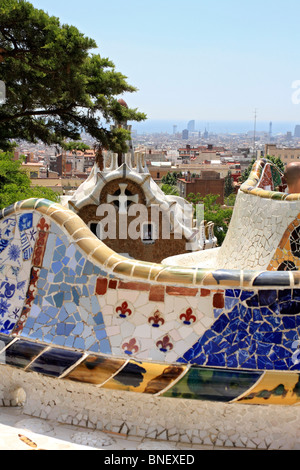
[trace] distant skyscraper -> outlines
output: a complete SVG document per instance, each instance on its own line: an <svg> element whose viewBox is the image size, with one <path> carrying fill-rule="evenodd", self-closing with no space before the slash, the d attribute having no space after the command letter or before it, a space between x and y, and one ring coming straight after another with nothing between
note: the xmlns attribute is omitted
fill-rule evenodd
<svg viewBox="0 0 300 470"><path fill-rule="evenodd" d="M186 129L182 131L182 138L183 140L187 140L189 136L189 132L188 129Z"/></svg>
<svg viewBox="0 0 300 470"><path fill-rule="evenodd" d="M177 125L173 125L173 134L176 134L177 132Z"/></svg>
<svg viewBox="0 0 300 470"><path fill-rule="evenodd" d="M294 136L296 137L300 137L300 125L296 125L295 127Z"/></svg>
<svg viewBox="0 0 300 470"><path fill-rule="evenodd" d="M272 122L270 122L269 127L269 136L271 139L272 135Z"/></svg>
<svg viewBox="0 0 300 470"><path fill-rule="evenodd" d="M189 132L194 132L195 130L195 120L192 120L188 122L187 128Z"/></svg>

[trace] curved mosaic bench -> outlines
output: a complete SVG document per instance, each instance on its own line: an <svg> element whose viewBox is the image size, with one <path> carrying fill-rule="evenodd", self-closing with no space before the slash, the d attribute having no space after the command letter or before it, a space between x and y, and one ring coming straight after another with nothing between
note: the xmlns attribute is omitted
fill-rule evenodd
<svg viewBox="0 0 300 470"><path fill-rule="evenodd" d="M132 391L156 396L251 404L299 404L300 392L298 352L300 324L300 285L297 229L300 223L298 196L259 188L268 172L272 171L269 187L281 177L267 160L260 160L254 167L249 179L241 188L238 198L248 198L249 204L262 199L275 202L284 222L283 234L277 246L272 247L266 270L250 269L245 265L238 269L169 266L142 262L121 257L96 238L75 213L51 201L31 199L2 210L0 224L0 363L59 379L89 384L106 389ZM230 243L230 233L225 243Z"/></svg>

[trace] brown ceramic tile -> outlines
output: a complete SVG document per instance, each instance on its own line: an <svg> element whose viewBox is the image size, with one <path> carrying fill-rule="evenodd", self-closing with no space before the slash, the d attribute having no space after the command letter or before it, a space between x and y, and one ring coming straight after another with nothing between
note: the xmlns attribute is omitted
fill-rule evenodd
<svg viewBox="0 0 300 470"><path fill-rule="evenodd" d="M299 271L297 272L291 272L291 276L292 275L294 280L294 284L295 286L299 286L300 284L300 273Z"/></svg>
<svg viewBox="0 0 300 470"><path fill-rule="evenodd" d="M166 294L170 295L179 296L187 296L194 297L198 294L199 290L198 289L182 287L171 286L167 286L166 289Z"/></svg>
<svg viewBox="0 0 300 470"><path fill-rule="evenodd" d="M200 283L204 286L216 286L219 284L213 276L212 273L208 273L206 272L204 276L203 273L200 273L200 279L198 279L198 273L197 276L197 284Z"/></svg>
<svg viewBox="0 0 300 470"><path fill-rule="evenodd" d="M205 297L210 296L211 292L210 290L205 289L201 289L200 292L201 297Z"/></svg>
<svg viewBox="0 0 300 470"><path fill-rule="evenodd" d="M149 297L149 301L160 302L164 302L165 296L165 287L161 285L152 285L150 289Z"/></svg>
<svg viewBox="0 0 300 470"><path fill-rule="evenodd" d="M109 379L127 362L123 359L119 359L109 358L95 356L90 356L80 364L68 374L65 378L66 379L74 381L88 383L96 385L102 385L105 381Z"/></svg>
<svg viewBox="0 0 300 470"><path fill-rule="evenodd" d="M105 295L107 291L108 281L108 279L104 278L99 278L97 279L96 288L96 294L99 295Z"/></svg>
<svg viewBox="0 0 300 470"><path fill-rule="evenodd" d="M143 393L154 394L160 394L170 387L180 378L181 378L184 373L188 371L188 367L184 366L168 366L170 367L165 367L160 376L153 377L148 383Z"/></svg>
<svg viewBox="0 0 300 470"><path fill-rule="evenodd" d="M213 299L213 307L219 309L224 308L225 303L224 300L224 294L220 293L216 293L218 294L214 294Z"/></svg>
<svg viewBox="0 0 300 470"><path fill-rule="evenodd" d="M150 284L143 283L139 282L126 282L120 281L119 284L119 289L124 289L140 291L149 291L150 289Z"/></svg>
<svg viewBox="0 0 300 470"><path fill-rule="evenodd" d="M117 289L118 281L116 280L110 280L109 283L108 288L113 289Z"/></svg>
<svg viewBox="0 0 300 470"><path fill-rule="evenodd" d="M290 234L289 230L286 230L285 234L284 234L282 239L279 245L279 248L283 249L285 245L288 241L290 236Z"/></svg>

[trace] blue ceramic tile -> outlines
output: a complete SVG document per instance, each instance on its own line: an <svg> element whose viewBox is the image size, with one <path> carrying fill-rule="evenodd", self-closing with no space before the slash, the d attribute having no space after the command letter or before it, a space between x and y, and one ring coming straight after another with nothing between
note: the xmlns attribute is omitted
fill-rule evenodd
<svg viewBox="0 0 300 470"><path fill-rule="evenodd" d="M84 323L82 322L78 322L75 327L73 331L73 335L78 335L78 336L82 334L84 329Z"/></svg>
<svg viewBox="0 0 300 470"><path fill-rule="evenodd" d="M258 295L255 295L246 300L246 305L247 303L248 307L259 307L259 300Z"/></svg>
<svg viewBox="0 0 300 470"><path fill-rule="evenodd" d="M79 337L76 337L74 343L74 348L81 349L81 350L85 350L85 343L83 339Z"/></svg>
<svg viewBox="0 0 300 470"><path fill-rule="evenodd" d="M60 349L53 349L45 352L35 360L31 366L26 370L29 370L46 375L57 377L61 375L69 368L73 365L81 358L82 354L77 352L73 352Z"/></svg>
<svg viewBox="0 0 300 470"><path fill-rule="evenodd" d="M56 248L55 255L55 257L57 253L58 254L60 258L57 259L60 259L65 255L66 251L66 246L63 244L61 245Z"/></svg>
<svg viewBox="0 0 300 470"><path fill-rule="evenodd" d="M80 297L78 293L76 288L74 287L72 287L72 291L73 299L74 303L78 306L79 305Z"/></svg>
<svg viewBox="0 0 300 470"><path fill-rule="evenodd" d="M51 268L54 273L56 274L61 270L63 266L61 262L62 261L57 261L53 263L52 264Z"/></svg>
<svg viewBox="0 0 300 470"><path fill-rule="evenodd" d="M86 261L86 262L83 269L83 274L88 275L89 275L93 274L94 268L93 264L89 261Z"/></svg>
<svg viewBox="0 0 300 470"><path fill-rule="evenodd" d="M6 365L7 364L15 367L24 368L36 357L45 349L46 346L22 340L19 340L10 346L5 352Z"/></svg>
<svg viewBox="0 0 300 470"><path fill-rule="evenodd" d="M60 272L56 274L53 279L53 283L59 283L63 282L64 278L64 276L62 272Z"/></svg>
<svg viewBox="0 0 300 470"><path fill-rule="evenodd" d="M55 243L55 247L57 247L63 244L62 243L62 242L59 237L56 237Z"/></svg>
<svg viewBox="0 0 300 470"><path fill-rule="evenodd" d="M103 329L99 329L98 331L95 327L95 331L96 337L99 341L101 341L107 337L106 331Z"/></svg>
<svg viewBox="0 0 300 470"><path fill-rule="evenodd" d="M233 307L239 303L239 299L234 297L225 297L225 309L228 310L232 310Z"/></svg>
<svg viewBox="0 0 300 470"><path fill-rule="evenodd" d="M99 312L93 319L96 325L103 325L104 323L104 321L103 316L101 312Z"/></svg>
<svg viewBox="0 0 300 470"><path fill-rule="evenodd" d="M262 287L268 286L272 287L276 286L280 287L280 286L284 287L285 286L289 287L290 285L290 280L289 273L287 272L275 272L269 271L271 272L264 272L258 275L256 279L253 282L253 286Z"/></svg>
<svg viewBox="0 0 300 470"><path fill-rule="evenodd" d="M291 301L292 299L292 290L279 290L278 293L278 302Z"/></svg>
<svg viewBox="0 0 300 470"><path fill-rule="evenodd" d="M274 303L277 299L277 291L275 290L268 290L264 291L260 291L259 294L259 302L260 306L268 306Z"/></svg>

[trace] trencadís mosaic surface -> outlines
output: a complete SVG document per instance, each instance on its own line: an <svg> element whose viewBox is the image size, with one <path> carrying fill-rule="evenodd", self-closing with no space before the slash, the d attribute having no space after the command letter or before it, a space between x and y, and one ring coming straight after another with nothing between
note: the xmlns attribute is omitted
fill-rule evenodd
<svg viewBox="0 0 300 470"><path fill-rule="evenodd" d="M276 188L281 184L280 174L267 162L263 160L256 164L249 181L242 187L238 198L248 198L248 204L262 200L275 202L282 219L276 235L277 241L265 256L263 269L249 269L241 251L240 270L216 265L214 269L159 265L121 257L96 238L74 212L46 200L33 200L22 201L2 211L0 225L0 363L56 378L89 384L100 387L168 397L241 403L293 405L299 403L300 343L300 289L299 262L300 208L298 198L261 187ZM259 242L259 224L253 219L253 226L256 251L268 251ZM244 227L240 216L241 227L233 227L230 235L235 246L234 234Z"/></svg>

